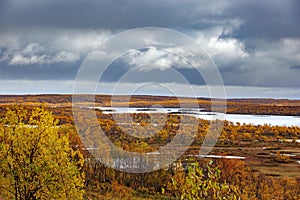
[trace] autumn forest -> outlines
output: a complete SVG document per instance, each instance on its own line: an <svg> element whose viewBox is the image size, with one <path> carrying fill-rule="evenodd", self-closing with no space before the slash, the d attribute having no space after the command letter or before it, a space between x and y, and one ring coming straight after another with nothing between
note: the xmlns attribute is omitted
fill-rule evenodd
<svg viewBox="0 0 300 200"><path fill-rule="evenodd" d="M98 106L110 108L112 104L118 107L125 107L127 97L121 96L97 95L92 103L90 96L82 96L76 107L72 103L72 95L2 95L0 101L0 199L125 199L259 199L263 200L274 199L300 199L300 126L281 126L266 124L258 125L215 120L211 121L180 113L147 113L145 108L151 109L151 105L159 105L163 107L176 108L180 106L175 97L150 96L130 96L129 107L143 108L146 112L132 113L107 113L96 107ZM182 155L169 165L145 173L129 173L123 170L126 166L121 159L113 165L119 165L119 170L111 168L101 161L107 157L98 156L86 146L82 139L96 142L95 134L100 128L114 145L123 150L131 152L144 153L155 152L172 141L179 135L188 136L193 138ZM226 113L237 114L300 116L300 101L294 100L258 99L230 99L226 101L217 99L216 109L226 103ZM211 100L204 98L195 99L183 98L184 104L188 109L196 102L199 107L206 111L211 111ZM216 142L208 155L200 155L199 151L204 143L211 140ZM96 150L101 151L101 155L116 156L117 152L108 146L100 146ZM220 134L216 139L214 134L207 134L211 129L212 124L222 127ZM92 120L84 116L92 110L98 120ZM80 116L74 120L74 111ZM79 122L88 126L78 126Z"/></svg>

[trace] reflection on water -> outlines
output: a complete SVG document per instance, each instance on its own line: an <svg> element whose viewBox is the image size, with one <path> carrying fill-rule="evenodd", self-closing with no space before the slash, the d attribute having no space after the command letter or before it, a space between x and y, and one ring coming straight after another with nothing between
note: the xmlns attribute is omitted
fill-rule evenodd
<svg viewBox="0 0 300 200"><path fill-rule="evenodd" d="M199 118L209 120L220 119L224 118L222 116L227 120L235 123L248 124L258 125L262 125L266 124L274 126L300 126L300 118L293 116L285 116L263 115L257 115L235 114L227 114L207 112L203 111L203 109L199 108L193 109L189 108L183 109L185 108L160 108L162 107L156 108L137 108L115 107L94 107L97 109L102 110L104 114L131 113L153 113L180 114L191 115Z"/></svg>
<svg viewBox="0 0 300 200"><path fill-rule="evenodd" d="M197 156L195 157L206 158L217 158L222 159L220 158L227 159L238 159L242 160L247 158L245 157L239 156L223 155L196 155ZM195 156L195 155L189 155L191 156Z"/></svg>

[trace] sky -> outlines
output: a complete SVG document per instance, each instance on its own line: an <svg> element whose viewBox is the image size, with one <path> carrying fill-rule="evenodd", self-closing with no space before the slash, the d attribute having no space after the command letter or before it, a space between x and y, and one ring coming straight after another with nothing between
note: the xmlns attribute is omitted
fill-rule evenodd
<svg viewBox="0 0 300 200"><path fill-rule="evenodd" d="M0 0L0 94L72 93L81 66L91 53L114 35L131 29L147 27L165 28L177 31L188 36L203 49L218 69L223 80L227 98L281 98L300 99L300 1L296 0L192 0L153 0L149 1L129 0ZM99 93L115 93L126 94L134 92L142 94L176 95L189 96L187 88L192 87L197 96L210 96L206 83L202 76L197 74L197 68L191 67L190 63L181 56L189 56L190 51L181 52L180 56L163 49L152 45L142 49L132 49L114 60L99 79L99 85L95 91ZM121 41L122 46L137 38L133 36ZM149 38L146 33L138 37ZM119 90L115 90L117 84ZM156 41L160 38L155 36Z"/></svg>

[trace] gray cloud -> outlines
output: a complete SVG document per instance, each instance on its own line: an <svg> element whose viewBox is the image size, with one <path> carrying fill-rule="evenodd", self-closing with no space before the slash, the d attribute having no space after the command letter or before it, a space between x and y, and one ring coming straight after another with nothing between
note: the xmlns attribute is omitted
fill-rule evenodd
<svg viewBox="0 0 300 200"><path fill-rule="evenodd" d="M46 65L58 63L62 63L66 62L73 63L79 59L79 55L70 52L64 51L55 52L53 55L45 53L45 47L41 46L40 44L34 43L28 43L23 49L19 50L12 51L8 51L3 54L6 54L2 56L2 61L8 61L8 65L31 65L33 64Z"/></svg>
<svg viewBox="0 0 300 200"><path fill-rule="evenodd" d="M181 27L184 23L186 27L199 26L198 18L207 17L211 15L220 14L226 5L226 2L220 0L213 2L206 0L200 3L196 0L186 0L182 1L166 0L143 1L137 0L107 0L103 1L91 0L67 0L63 1L59 0L46 0L42 1L34 0L25 0L23 1L13 0L8 3L6 11L3 15L0 24L6 26L36 26L73 27L81 28L86 27L98 27L110 29L129 28L142 27L146 26Z"/></svg>
<svg viewBox="0 0 300 200"><path fill-rule="evenodd" d="M300 70L300 66L291 66L290 69Z"/></svg>
<svg viewBox="0 0 300 200"><path fill-rule="evenodd" d="M45 79L49 80L62 79L70 80L75 78L76 73L80 65L87 53L97 46L111 35L110 31L104 30L82 29L68 29L44 28L22 29L17 27L13 29L5 30L0 31L0 78L8 80L13 79L41 80Z"/></svg>
<svg viewBox="0 0 300 200"><path fill-rule="evenodd" d="M74 80L78 69L80 65L81 61L70 64L71 63L64 63L46 64L48 65L42 64L33 64L13 66L3 64L2 62L0 65L1 72L0 75L0 80Z"/></svg>
<svg viewBox="0 0 300 200"><path fill-rule="evenodd" d="M230 6L227 11L227 15L233 16L237 17L243 21L242 27L233 34L246 40L250 38L263 38L267 40L272 40L284 37L300 37L300 28L298 24L300 16L300 12L299 11L300 5L298 0L289 0L285 1L277 0L269 0L259 1L261 0L244 1L234 0Z"/></svg>
<svg viewBox="0 0 300 200"><path fill-rule="evenodd" d="M263 1L257 0L218 0L214 1L208 0L201 1L197 0L165 0L144 1L136 0L106 0L102 1L90 0L46 0L42 1L34 0L2 0L0 4L0 80L74 80L77 71L82 61L89 52L115 33L132 28L149 26L173 28L189 35L203 47L218 66L226 85L235 86L276 87L299 87L300 67L300 5L299 0L267 0ZM156 59L166 71L172 65L193 84L198 85L205 84L202 79L195 75L195 70L176 62L177 61L156 52L156 56L145 53L139 57L143 60ZM111 82L115 81L130 69L125 63L116 62L106 73L102 80L106 82ZM151 81L151 77L158 78L153 80L157 81L161 74L158 68L149 73L147 81ZM138 82L142 72L135 72L134 76ZM139 59L132 59L127 62L138 64ZM165 82L174 81L166 78Z"/></svg>
<svg viewBox="0 0 300 200"><path fill-rule="evenodd" d="M213 1L207 0L155 0L151 1L129 0L106 0L102 1L92 0L46 0L42 1L36 0L13 0L9 1L2 1L2 15L0 19L0 27L24 27L41 26L69 28L80 28L125 29L149 26L195 29L201 30L213 26L221 26L225 29L232 25L237 18L244 24L232 35L243 38L255 37L271 39L285 37L299 37L300 29L298 25L300 14L299 12L300 4L298 0L267 0L263 1L259 0L248 0L244 1L236 0L217 0Z"/></svg>

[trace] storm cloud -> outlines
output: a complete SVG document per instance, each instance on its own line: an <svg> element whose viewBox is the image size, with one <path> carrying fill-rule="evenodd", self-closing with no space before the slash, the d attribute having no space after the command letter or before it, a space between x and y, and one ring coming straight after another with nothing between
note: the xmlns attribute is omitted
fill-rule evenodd
<svg viewBox="0 0 300 200"><path fill-rule="evenodd" d="M277 89L296 91L293 89L300 87L300 67L300 3L296 0L267 0L263 1L255 0L218 0L214 1L206 0L185 0L181 1L171 0L155 0L151 1L127 0L105 0L101 1L91 0L46 0L42 1L34 0L1 0L0 5L0 79L2 83L9 82L13 93L12 83L16 84L20 81L48 81L71 82L75 80L77 71L87 55L101 43L115 34L132 28L151 27L158 27L174 29L190 36L202 47L216 64L220 71L226 86L231 88L250 87ZM101 80L109 84L116 81L130 69L130 65L138 64L139 60L148 61L160 63L164 69L148 69L148 77L146 81L156 80L163 70L166 74L168 69L175 68L192 84L196 86L203 86L205 82L178 59L173 61L171 57L161 55L159 51L141 51L122 61L114 62ZM140 72L136 72L135 78L130 82L134 83L140 81ZM163 82L173 84L174 79L167 79ZM300 94L292 93L294 98L300 98ZM66 93L73 92L66 88ZM0 91L6 93L7 88ZM181 84L180 80L174 84Z"/></svg>

